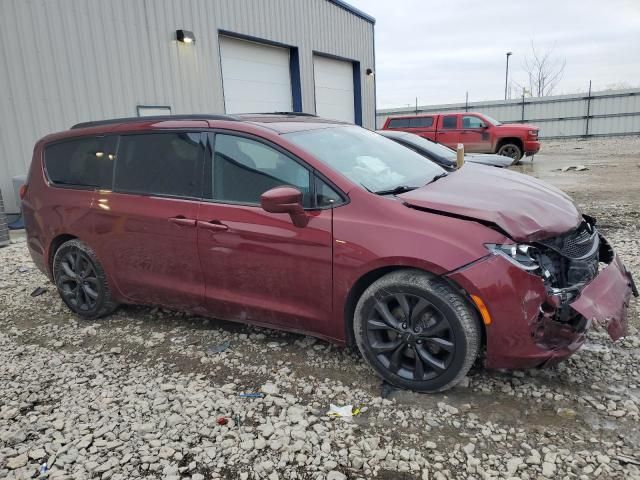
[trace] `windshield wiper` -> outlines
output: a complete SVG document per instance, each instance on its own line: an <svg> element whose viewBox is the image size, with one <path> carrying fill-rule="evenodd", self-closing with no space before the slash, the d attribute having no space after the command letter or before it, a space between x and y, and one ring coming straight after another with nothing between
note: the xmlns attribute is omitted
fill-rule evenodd
<svg viewBox="0 0 640 480"><path fill-rule="evenodd" d="M448 173L444 172L442 172L434 177L429 183L432 183L444 177L448 176Z"/></svg>
<svg viewBox="0 0 640 480"><path fill-rule="evenodd" d="M392 189L376 191L375 193L379 195L383 195L398 194L407 192L413 190L414 190L418 187L412 187L404 185L400 185Z"/></svg>

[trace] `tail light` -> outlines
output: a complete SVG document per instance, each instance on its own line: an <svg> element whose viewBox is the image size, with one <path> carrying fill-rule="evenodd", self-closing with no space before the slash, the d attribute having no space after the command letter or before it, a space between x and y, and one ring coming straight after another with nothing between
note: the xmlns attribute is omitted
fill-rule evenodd
<svg viewBox="0 0 640 480"><path fill-rule="evenodd" d="M23 184L24 185L21 185L19 190L19 194L21 201L25 197L27 192L28 186L27 184Z"/></svg>

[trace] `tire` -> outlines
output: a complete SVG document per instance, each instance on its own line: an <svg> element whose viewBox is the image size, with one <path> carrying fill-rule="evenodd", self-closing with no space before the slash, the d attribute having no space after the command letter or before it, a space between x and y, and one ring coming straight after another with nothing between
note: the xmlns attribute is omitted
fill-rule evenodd
<svg viewBox="0 0 640 480"><path fill-rule="evenodd" d="M504 143L498 150L496 154L509 157L514 159L514 164L518 164L521 159L523 155L522 150L520 146L514 143Z"/></svg>
<svg viewBox="0 0 640 480"><path fill-rule="evenodd" d="M86 319L96 319L111 314L119 305L113 301L111 291L103 268L92 249L79 240L75 239L63 243L56 251L53 262L53 273L55 284L62 299L69 309L79 316Z"/></svg>
<svg viewBox="0 0 640 480"><path fill-rule="evenodd" d="M468 372L478 355L481 343L481 327L475 311L462 295L442 280L430 274L417 270L400 270L388 274L379 279L366 289L359 300L354 313L354 333L357 345L367 363L386 381L398 387L421 392L438 392L446 390L457 384Z"/></svg>

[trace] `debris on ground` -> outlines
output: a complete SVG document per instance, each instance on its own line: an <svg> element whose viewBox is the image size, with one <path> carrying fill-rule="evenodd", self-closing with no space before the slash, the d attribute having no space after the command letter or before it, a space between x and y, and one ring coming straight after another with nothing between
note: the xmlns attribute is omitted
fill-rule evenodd
<svg viewBox="0 0 640 480"><path fill-rule="evenodd" d="M619 455L615 458L621 462L625 464L630 464L639 465L640 467L640 459L631 456L625 455Z"/></svg>
<svg viewBox="0 0 640 480"><path fill-rule="evenodd" d="M37 287L35 290L34 289L30 295L32 297L36 297L41 295L47 292L47 289L43 287Z"/></svg>
<svg viewBox="0 0 640 480"><path fill-rule="evenodd" d="M573 170L578 171L585 171L590 169L584 165L573 165L571 166L567 166L560 169L556 169L553 171L558 171L565 172Z"/></svg>
<svg viewBox="0 0 640 480"><path fill-rule="evenodd" d="M212 354L216 354L224 352L230 348L230 341L226 341L220 344L211 346L207 348L207 353Z"/></svg>
<svg viewBox="0 0 640 480"><path fill-rule="evenodd" d="M265 396L265 394L261 392L256 392L254 393L241 393L240 392L239 397L244 398L264 398Z"/></svg>
<svg viewBox="0 0 640 480"><path fill-rule="evenodd" d="M349 418L354 416L354 409L352 405L341 406L337 406L330 403L330 408L326 415L332 417L336 417ZM361 413L359 409L357 409L357 413Z"/></svg>

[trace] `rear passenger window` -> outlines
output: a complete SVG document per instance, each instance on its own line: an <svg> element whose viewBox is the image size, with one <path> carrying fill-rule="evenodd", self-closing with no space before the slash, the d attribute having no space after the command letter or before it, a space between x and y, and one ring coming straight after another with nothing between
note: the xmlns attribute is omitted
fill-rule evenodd
<svg viewBox="0 0 640 480"><path fill-rule="evenodd" d="M108 137L86 137L67 141L45 147L44 159L46 172L49 179L53 184L81 187L111 189L112 184L114 159L113 151L109 151L107 145L113 144Z"/></svg>
<svg viewBox="0 0 640 480"><path fill-rule="evenodd" d="M115 191L123 192L196 198L201 198L204 153L200 133L168 132L164 133L125 135L120 138L117 157L115 177Z"/></svg>
<svg viewBox="0 0 640 480"><path fill-rule="evenodd" d="M457 126L457 116L445 116L443 119L443 128L448 129L455 129Z"/></svg>
<svg viewBox="0 0 640 480"><path fill-rule="evenodd" d="M414 128L428 128L432 126L433 124L433 117L417 117L415 118L411 118L409 123L409 127Z"/></svg>
<svg viewBox="0 0 640 480"><path fill-rule="evenodd" d="M409 127L409 119L407 118L399 118L395 119L392 119L389 121L388 128L405 128Z"/></svg>
<svg viewBox="0 0 640 480"><path fill-rule="evenodd" d="M306 208L311 206L310 189L310 173L306 168L281 152L262 143L247 138L235 136L217 134L215 138L215 154L213 164L213 199L225 202L234 202L259 205L261 194L273 188L285 185L293 186L299 189L303 194L303 204Z"/></svg>

